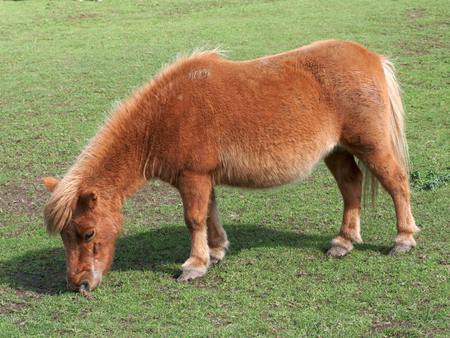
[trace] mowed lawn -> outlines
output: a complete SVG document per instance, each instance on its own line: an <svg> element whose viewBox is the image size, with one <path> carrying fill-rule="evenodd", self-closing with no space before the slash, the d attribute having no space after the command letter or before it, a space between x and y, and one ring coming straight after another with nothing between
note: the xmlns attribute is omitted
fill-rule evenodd
<svg viewBox="0 0 450 338"><path fill-rule="evenodd" d="M45 336L308 336L368 336L449 337L449 321L450 173L450 34L448 1L237 1L105 1L0 1L0 336L40 335ZM48 236L43 226L42 209L48 196L40 182L40 176L64 174L115 103L157 73L180 52L187 52L197 47L223 47L231 59L242 60L292 49L325 37L355 40L375 51L390 56L396 64L407 111L407 129L413 172L412 205L417 224L422 228L415 251L400 257L387 256L396 233L394 211L390 198L383 192L375 208L362 211L362 236L365 242L343 259L328 258L325 253L331 239L338 233L343 205L336 184L322 163L306 181L272 190L252 191L220 187L217 194L221 218L232 244L226 260L211 269L205 277L185 285L174 280L189 252L189 235L183 221L182 208L177 192L161 182L151 182L126 204L126 220L113 268L91 300L65 290L65 262L61 238Z"/></svg>

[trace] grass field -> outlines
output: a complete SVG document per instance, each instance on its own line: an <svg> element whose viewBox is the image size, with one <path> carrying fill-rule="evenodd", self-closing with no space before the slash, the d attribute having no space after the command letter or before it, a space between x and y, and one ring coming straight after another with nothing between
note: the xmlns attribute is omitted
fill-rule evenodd
<svg viewBox="0 0 450 338"><path fill-rule="evenodd" d="M101 2L83 1L0 1L0 295L0 336L104 336L368 336L449 337L449 295L450 155L450 33L448 1L294 1L105 1ZM326 258L325 251L340 227L342 203L335 182L322 164L305 182L264 192L219 188L217 195L222 219L232 247L226 259L203 278L187 284L177 283L173 277L189 254L189 237L183 221L181 203L175 190L159 182L151 182L126 205L126 221L113 268L91 300L65 290L65 264L61 239L47 236L42 222L42 209L48 195L39 182L42 175L63 175L116 101L122 99L155 74L177 54L200 46L213 47L221 45L232 59L246 59L287 50L324 38L353 39L380 53L391 56L397 66L408 117L408 134L413 172L412 206L418 225L422 228L416 249L403 257L387 256L395 235L394 209L388 196L382 193L376 208L362 211L362 234L365 244L358 245L350 255L342 259Z"/></svg>

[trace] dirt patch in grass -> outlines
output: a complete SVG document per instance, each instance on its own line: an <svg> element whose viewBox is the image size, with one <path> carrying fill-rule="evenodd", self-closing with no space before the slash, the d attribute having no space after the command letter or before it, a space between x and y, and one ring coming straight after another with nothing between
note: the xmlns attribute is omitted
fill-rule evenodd
<svg viewBox="0 0 450 338"><path fill-rule="evenodd" d="M410 56L423 55L430 54L430 49L441 49L448 48L447 44L441 39L436 37L432 39L426 39L418 41L407 40L400 43L399 47L403 50L404 54Z"/></svg>
<svg viewBox="0 0 450 338"><path fill-rule="evenodd" d="M400 48L404 51L405 55L412 56L430 54L432 49L444 49L450 47L443 37L433 34L434 35L424 36L419 39L408 39L400 42ZM426 10L422 8L413 8L404 12L405 21L407 26L414 31L423 32L430 30L430 23L424 22L420 19L426 18L428 14ZM435 21L433 25L437 24Z"/></svg>
<svg viewBox="0 0 450 338"><path fill-rule="evenodd" d="M153 181L148 183L132 197L129 203L132 207L132 212L126 212L126 217L128 222L133 222L140 218L149 225L159 226L162 224L177 222L181 221L182 217L181 205L182 205L181 199L177 190L164 182L157 181ZM180 212L172 210L180 208Z"/></svg>
<svg viewBox="0 0 450 338"><path fill-rule="evenodd" d="M379 319L381 320L376 320L372 323L371 330L374 333L376 333L384 331L392 328L399 327L403 328L411 326L411 325L408 321L395 320Z"/></svg>
<svg viewBox="0 0 450 338"><path fill-rule="evenodd" d="M48 197L48 193L38 178L27 181L7 183L0 185L0 212L10 212L8 213L36 216L40 215L43 207Z"/></svg>
<svg viewBox="0 0 450 338"><path fill-rule="evenodd" d="M35 178L27 181L7 183L0 185L0 212L4 212L8 211L15 214L23 214L35 216L40 216L48 198L49 194L43 185L40 178ZM143 212L149 208L157 208L166 205L181 205L181 200L177 190L164 182L156 181L152 181L146 185L131 197L131 202L136 210Z"/></svg>
<svg viewBox="0 0 450 338"><path fill-rule="evenodd" d="M49 196L48 192L42 184L40 178L34 178L29 180L17 181L0 185L0 213L15 215L21 215L42 218L42 211ZM130 201L133 212L142 215L151 215L151 221L158 224L165 223L169 223L173 221L173 215L168 214L164 208L173 206L177 206L181 208L181 200L178 191L174 188L167 184L159 181L153 181L148 183L132 197ZM178 217L182 218L182 212ZM0 227L4 224L0 221Z"/></svg>
<svg viewBox="0 0 450 338"><path fill-rule="evenodd" d="M68 16L67 19L73 21L78 21L82 20L95 18L99 17L99 15L95 13L81 13L77 15Z"/></svg>
<svg viewBox="0 0 450 338"><path fill-rule="evenodd" d="M426 17L427 13L425 9L421 8L412 8L414 9L407 10L405 13L405 17L409 19L410 21L414 21L414 22L422 18Z"/></svg>
<svg viewBox="0 0 450 338"><path fill-rule="evenodd" d="M149 181L127 201L127 205L124 209L125 222L129 224L145 224L146 227L153 227L157 228L164 224L177 224L182 222L183 216L181 199L177 190L171 186L163 182L157 181ZM125 225L125 234L129 226Z"/></svg>
<svg viewBox="0 0 450 338"><path fill-rule="evenodd" d="M7 303L0 306L0 314L5 315L3 314L8 314L16 312L18 312L24 308L28 307L27 306L27 303L23 302L10 302L12 303Z"/></svg>
<svg viewBox="0 0 450 338"><path fill-rule="evenodd" d="M17 299L13 301L2 303L0 306L0 315L4 315L19 312L24 309L30 306L30 303L35 300L42 298L42 296L32 291L20 290L16 290Z"/></svg>
<svg viewBox="0 0 450 338"><path fill-rule="evenodd" d="M151 207L159 207L162 205L176 205L181 203L181 199L177 190L168 184L160 181L152 181L148 183L134 195L133 194L132 200L133 206L138 209L143 211Z"/></svg>

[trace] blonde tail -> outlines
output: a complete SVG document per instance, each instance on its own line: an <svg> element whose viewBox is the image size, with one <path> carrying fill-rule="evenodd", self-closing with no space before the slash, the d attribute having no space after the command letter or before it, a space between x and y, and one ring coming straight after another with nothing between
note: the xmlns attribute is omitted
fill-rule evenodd
<svg viewBox="0 0 450 338"><path fill-rule="evenodd" d="M409 178L409 156L408 147L405 134L405 113L402 102L400 92L400 88L395 73L395 68L392 62L385 57L381 57L381 62L385 77L389 98L391 115L390 124L390 135L394 153L400 165L405 171ZM363 189L364 201L365 205L370 191L372 203L374 205L377 194L379 183L366 166L362 165L361 168L364 175Z"/></svg>
<svg viewBox="0 0 450 338"><path fill-rule="evenodd" d="M409 155L405 132L405 113L401 98L399 85L396 79L394 66L387 58L383 58L382 63L383 68L388 88L388 92L392 115L391 124L391 129L390 133L392 140L393 148L397 159L402 168L409 174Z"/></svg>

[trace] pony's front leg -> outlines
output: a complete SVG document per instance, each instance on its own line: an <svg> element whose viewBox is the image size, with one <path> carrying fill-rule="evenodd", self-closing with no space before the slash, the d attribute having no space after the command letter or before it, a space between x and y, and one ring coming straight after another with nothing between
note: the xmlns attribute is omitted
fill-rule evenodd
<svg viewBox="0 0 450 338"><path fill-rule="evenodd" d="M182 198L184 209L185 221L189 229L191 237L191 251L190 256L182 266L182 274L178 277L178 281L187 281L195 279L202 276L206 273L210 260L209 248L207 238L207 227L206 223L211 190L212 190L212 180L210 176L198 174L193 172L183 172L178 181L178 188Z"/></svg>
<svg viewBox="0 0 450 338"><path fill-rule="evenodd" d="M208 242L210 254L210 258L211 264L215 264L219 262L224 258L229 245L226 232L220 222L217 207L215 196L214 189L212 189L211 194L207 220L208 236Z"/></svg>

